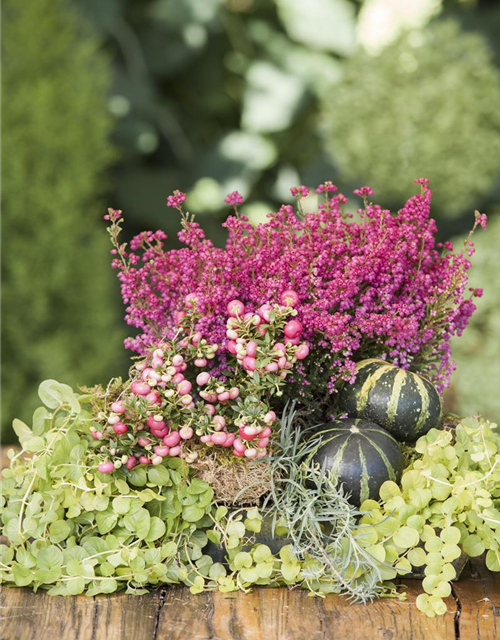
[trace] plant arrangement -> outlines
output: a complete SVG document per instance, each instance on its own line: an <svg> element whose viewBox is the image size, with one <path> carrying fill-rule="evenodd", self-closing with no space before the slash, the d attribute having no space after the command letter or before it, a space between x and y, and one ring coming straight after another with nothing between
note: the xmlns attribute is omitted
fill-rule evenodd
<svg viewBox="0 0 500 640"><path fill-rule="evenodd" d="M500 437L494 425L478 418L459 419L453 429L443 420L440 394L453 368L449 345L452 336L461 334L473 312L478 289L466 290L473 245L470 234L461 253L435 243L436 226L430 215L431 192L426 180L420 180L421 190L395 215L368 201L373 192L367 187L356 191L364 205L353 214L345 209L347 199L328 181L316 189L322 200L316 212L309 213L306 187L291 189L298 202L297 212L287 204L254 229L238 210L243 198L235 192L225 200L235 208L227 223L227 247L215 248L183 206L186 196L178 191L167 202L181 213L183 249L165 252L163 232L141 234L128 245L120 242L122 213L111 208L106 216L129 323L141 331L125 343L138 353L127 380L113 379L108 386L74 391L66 385L47 380L39 387L43 406L34 413L32 427L15 420L14 428L23 447L3 473L2 524L8 544L0 546L2 581L60 595L109 593L123 588L133 594L162 583L184 583L194 594L208 589L247 590L253 585L300 586L315 594L342 593L365 602L378 595L405 597L392 580L424 568L423 592L416 605L429 616L444 613L457 558L485 554L488 568L500 571L498 527L500 520ZM486 225L486 217L476 212L475 228Z"/></svg>

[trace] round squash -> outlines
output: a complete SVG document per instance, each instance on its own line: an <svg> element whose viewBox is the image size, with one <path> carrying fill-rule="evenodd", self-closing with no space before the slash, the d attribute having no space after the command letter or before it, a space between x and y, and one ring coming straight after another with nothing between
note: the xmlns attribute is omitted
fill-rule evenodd
<svg viewBox="0 0 500 640"><path fill-rule="evenodd" d="M321 444L311 460L325 470L334 481L344 486L344 490L350 495L349 501L358 507L366 499L379 499L379 490L384 481L391 480L399 484L404 466L404 459L398 443L388 432L375 423L358 419L340 419L324 425L321 431L313 436L321 438Z"/></svg>
<svg viewBox="0 0 500 640"><path fill-rule="evenodd" d="M430 381L420 375L397 367L380 359L367 359L356 364L356 381L352 384L345 384L339 394L340 409L350 417L372 420L390 432L397 440L413 442L433 428L439 426L442 414L442 402L439 393Z"/></svg>

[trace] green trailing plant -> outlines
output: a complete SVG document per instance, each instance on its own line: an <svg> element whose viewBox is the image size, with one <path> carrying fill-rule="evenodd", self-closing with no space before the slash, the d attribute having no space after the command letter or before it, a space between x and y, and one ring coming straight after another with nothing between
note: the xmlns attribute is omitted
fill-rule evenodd
<svg viewBox="0 0 500 640"><path fill-rule="evenodd" d="M40 380L58 375L73 384L107 379L119 368L121 331L113 302L114 296L107 271L106 242L100 231L99 194L103 187L102 177L114 155L108 137L113 123L107 109L108 63L68 0L7 0L3 4L4 35L2 45L4 97L2 107L4 128L3 153L8 160L3 167L3 186L2 301L3 310L2 335L2 398L4 443L13 436L10 425L19 407L19 394L23 393L22 416L26 420L36 406L36 389Z"/></svg>
<svg viewBox="0 0 500 640"><path fill-rule="evenodd" d="M424 30L406 33L375 57L359 51L345 63L342 80L324 93L322 104L326 148L339 168L344 179L370 184L378 194L383 191L386 204L390 204L400 199L412 176L425 174L436 186L433 203L440 214L450 217L472 208L478 197L489 194L496 183L500 165L500 77L486 42L480 34L463 32L455 20L431 22ZM488 147L487 158L483 152Z"/></svg>
<svg viewBox="0 0 500 640"><path fill-rule="evenodd" d="M458 560L463 553L470 557L480 556L485 553L486 566L493 571L500 571L500 435L496 425L482 419L473 417L462 419L454 430L434 428L416 442L416 450L419 455L404 471L400 486L390 481L383 484L380 490L381 502L367 500L359 508L366 512L360 524L371 525L373 538L372 552L385 563L398 559L393 568L383 569L383 577L388 580L397 576L397 570L411 572L413 567L424 567L423 593L417 599L417 607L431 617L446 612L446 605L443 599L451 593L450 581L458 575L453 562Z"/></svg>

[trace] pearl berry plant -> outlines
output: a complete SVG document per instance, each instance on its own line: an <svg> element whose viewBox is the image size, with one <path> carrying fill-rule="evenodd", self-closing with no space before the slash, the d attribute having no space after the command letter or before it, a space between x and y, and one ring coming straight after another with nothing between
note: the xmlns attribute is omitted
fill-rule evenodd
<svg viewBox="0 0 500 640"><path fill-rule="evenodd" d="M276 415L269 402L274 395L280 395L286 379L296 362L307 357L309 348L306 342L301 342L302 325L294 316L298 297L295 291L284 291L281 297L282 304L264 304L254 312L245 312L245 305L239 300L231 300L227 306L227 355L224 375L214 376L212 372L219 345L207 341L195 327L199 318L196 295L186 295L185 310L177 315L178 327L173 338L162 342L133 366L130 378L123 390L110 404L110 413L100 413L101 424L91 427L91 435L98 443L103 459L97 468L102 474L110 473L124 465L129 471L137 465L160 465L165 457L181 456L190 464L198 457L194 441L209 447L227 447L236 457L252 459L265 457Z"/></svg>

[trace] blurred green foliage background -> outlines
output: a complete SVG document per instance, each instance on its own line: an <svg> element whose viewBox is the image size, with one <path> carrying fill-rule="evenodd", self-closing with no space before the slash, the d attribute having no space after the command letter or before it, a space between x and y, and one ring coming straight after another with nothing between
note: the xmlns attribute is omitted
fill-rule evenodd
<svg viewBox="0 0 500 640"><path fill-rule="evenodd" d="M102 215L108 205L125 210L128 236L146 228L165 228L173 245L179 220L165 209L165 197L176 187L188 192L190 208L216 242L223 242L219 223L227 213L221 206L224 194L238 188L249 201L245 212L256 222L289 196L289 186L333 180L346 192L366 183L374 187L380 203L396 208L414 191L413 178L431 177L441 240L467 233L475 207L491 215L493 224L479 241L472 278L486 292L472 326L455 345L458 367L447 402L452 410L500 416L499 376L500 346L500 208L500 2L491 0L149 0L3 0L3 225L2 422L5 440L11 438L10 423L15 415L29 421L39 381L50 376L72 384L92 384L126 372L129 357L121 345L126 331L117 283L113 281Z"/></svg>

